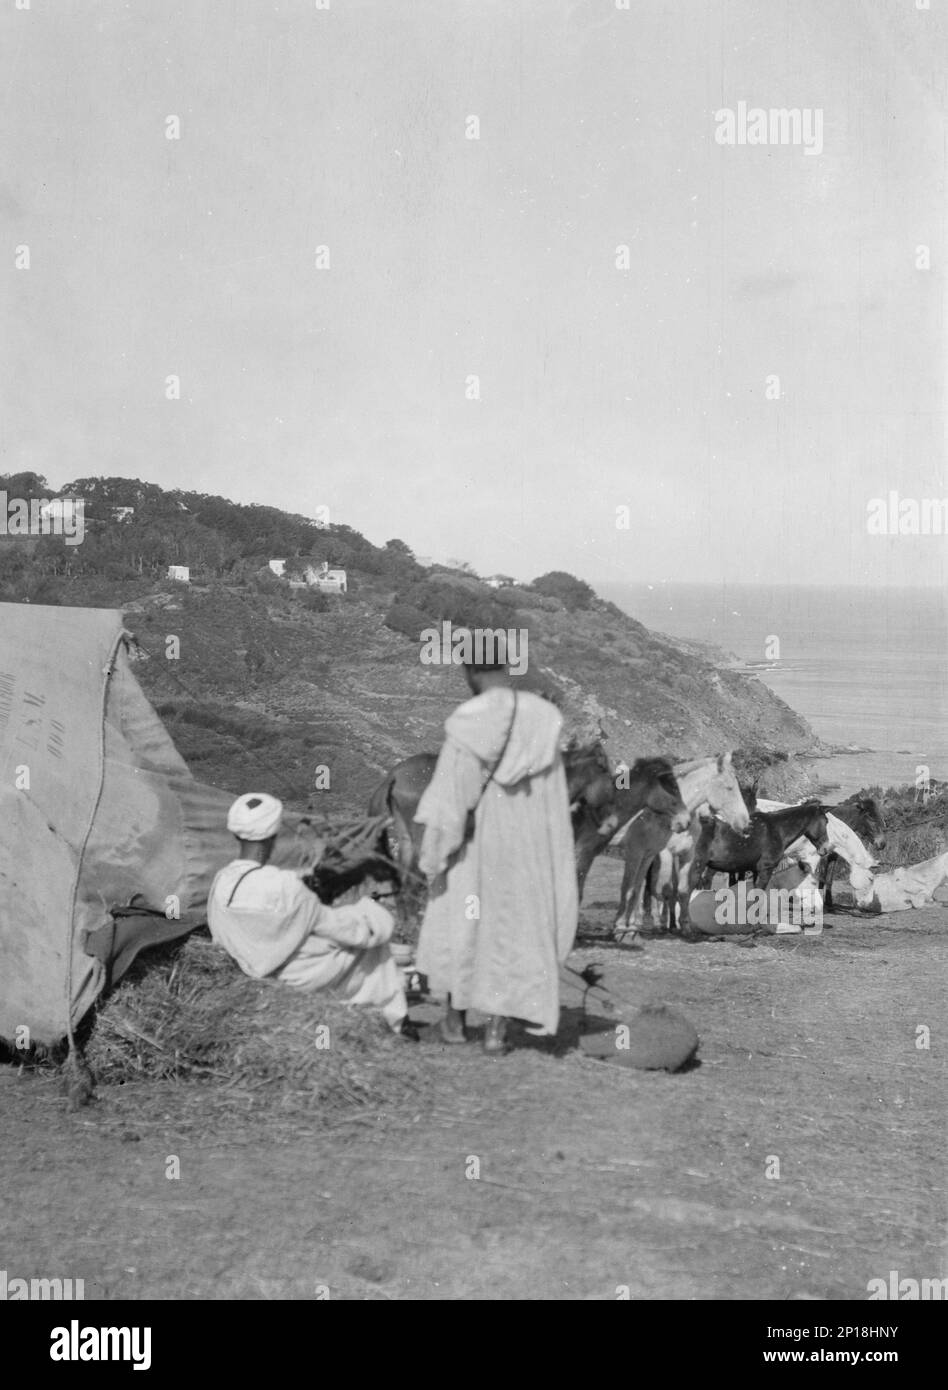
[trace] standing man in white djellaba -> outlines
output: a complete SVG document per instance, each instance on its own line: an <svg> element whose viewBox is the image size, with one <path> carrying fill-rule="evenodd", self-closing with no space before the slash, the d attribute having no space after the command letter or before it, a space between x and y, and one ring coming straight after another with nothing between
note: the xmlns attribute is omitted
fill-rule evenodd
<svg viewBox="0 0 948 1390"><path fill-rule="evenodd" d="M336 993L353 1004L377 1007L394 1032L417 1041L417 1029L409 1019L403 977L387 946L394 928L393 916L371 897L337 908L327 906L301 881L300 873L269 864L282 819L282 802L266 793L247 793L231 804L226 827L237 839L240 854L217 873L208 897L208 921L212 938L230 954L246 974L256 979L272 976L298 989Z"/></svg>
<svg viewBox="0 0 948 1390"><path fill-rule="evenodd" d="M515 689L506 664L464 666L473 697L458 707L445 723L446 738L431 781L421 798L415 818L425 826L419 865L429 879L429 898L421 929L416 962L433 993L447 995L447 1012L439 1027L442 1042L464 1043L467 1009L472 1008L488 1016L483 1048L489 1053L505 1052L507 1019L526 1021L531 1033L554 1035L559 1025L559 967L573 946L578 916L578 894L566 779L559 746L563 718L551 703L532 693Z"/></svg>

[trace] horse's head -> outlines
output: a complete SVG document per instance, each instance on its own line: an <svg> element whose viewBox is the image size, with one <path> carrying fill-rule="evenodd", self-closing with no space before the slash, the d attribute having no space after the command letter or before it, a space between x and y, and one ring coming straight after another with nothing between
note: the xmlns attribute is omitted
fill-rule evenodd
<svg viewBox="0 0 948 1390"><path fill-rule="evenodd" d="M717 769L708 787L707 801L714 814L724 821L736 832L743 833L748 827L750 820L750 812L732 765L732 754L728 753L718 756ZM756 794L754 794L754 806L756 806Z"/></svg>
<svg viewBox="0 0 948 1390"><path fill-rule="evenodd" d="M806 820L802 827L802 832L814 845L821 855L825 854L830 846L828 835L827 808L817 801L810 801L802 804L800 810L806 814Z"/></svg>
<svg viewBox="0 0 948 1390"><path fill-rule="evenodd" d="M849 865L849 878L854 894L856 904L861 910L879 912L880 908L874 885L872 872L868 869L861 866Z"/></svg>
<svg viewBox="0 0 948 1390"><path fill-rule="evenodd" d="M886 840L886 828L881 805L874 796L856 797L853 803L856 813L852 827L864 842L869 843L874 849L881 850L885 848Z"/></svg>
<svg viewBox="0 0 948 1390"><path fill-rule="evenodd" d="M680 789L671 762L662 756L636 759L626 774L629 787L640 785L644 793L644 806L658 815L670 817L672 832L686 831L690 824L690 814L682 798Z"/></svg>
<svg viewBox="0 0 948 1390"><path fill-rule="evenodd" d="M572 808L580 801L594 809L602 807L611 801L614 792L611 764L600 740L590 744L578 745L571 743L566 749L563 756L569 800Z"/></svg>

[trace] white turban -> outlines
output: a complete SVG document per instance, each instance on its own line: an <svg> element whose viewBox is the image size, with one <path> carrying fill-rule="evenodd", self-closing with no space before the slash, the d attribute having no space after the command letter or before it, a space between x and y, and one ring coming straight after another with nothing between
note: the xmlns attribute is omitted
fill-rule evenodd
<svg viewBox="0 0 948 1390"><path fill-rule="evenodd" d="M265 793L249 793L240 797L231 805L227 819L227 829L239 839L251 841L263 841L276 834L282 822L283 806L278 799Z"/></svg>

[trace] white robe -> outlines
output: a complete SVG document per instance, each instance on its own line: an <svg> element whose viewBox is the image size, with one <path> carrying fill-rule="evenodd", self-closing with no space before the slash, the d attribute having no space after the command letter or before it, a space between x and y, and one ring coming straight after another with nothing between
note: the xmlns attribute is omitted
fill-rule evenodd
<svg viewBox="0 0 948 1390"><path fill-rule="evenodd" d="M340 994L354 1004L378 1007L389 1024L395 1028L407 1013L403 974L393 960L387 944L395 927L391 914L369 897L342 908L327 907L302 883L298 873L271 865L256 867L246 859L236 859L217 872L208 897L208 921L212 938L235 959L244 973L256 979L272 976L299 989L314 991L324 989Z"/></svg>
<svg viewBox="0 0 948 1390"><path fill-rule="evenodd" d="M461 705L445 723L446 737L433 777L419 804L415 819L425 825L419 865L432 882L418 945L417 968L427 976L433 993L450 994L454 1008L523 1019L549 1034L556 1034L559 1021L559 966L572 948L578 917L577 879L565 774L558 747L562 719L552 704L528 692L518 692L517 715L503 759L479 802L481 787L501 752L511 720L513 690L495 686ZM477 804L474 841L463 844L467 812Z"/></svg>

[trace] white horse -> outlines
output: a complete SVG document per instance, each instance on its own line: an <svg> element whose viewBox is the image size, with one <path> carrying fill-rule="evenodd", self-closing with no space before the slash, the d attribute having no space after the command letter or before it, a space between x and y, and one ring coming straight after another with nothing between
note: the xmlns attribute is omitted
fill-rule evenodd
<svg viewBox="0 0 948 1390"><path fill-rule="evenodd" d="M900 866L888 872L874 876L868 868L857 866L850 869L850 880L854 891L857 907L874 912L888 912L919 908L933 901L934 891L943 884L948 876L948 852L914 865Z"/></svg>

